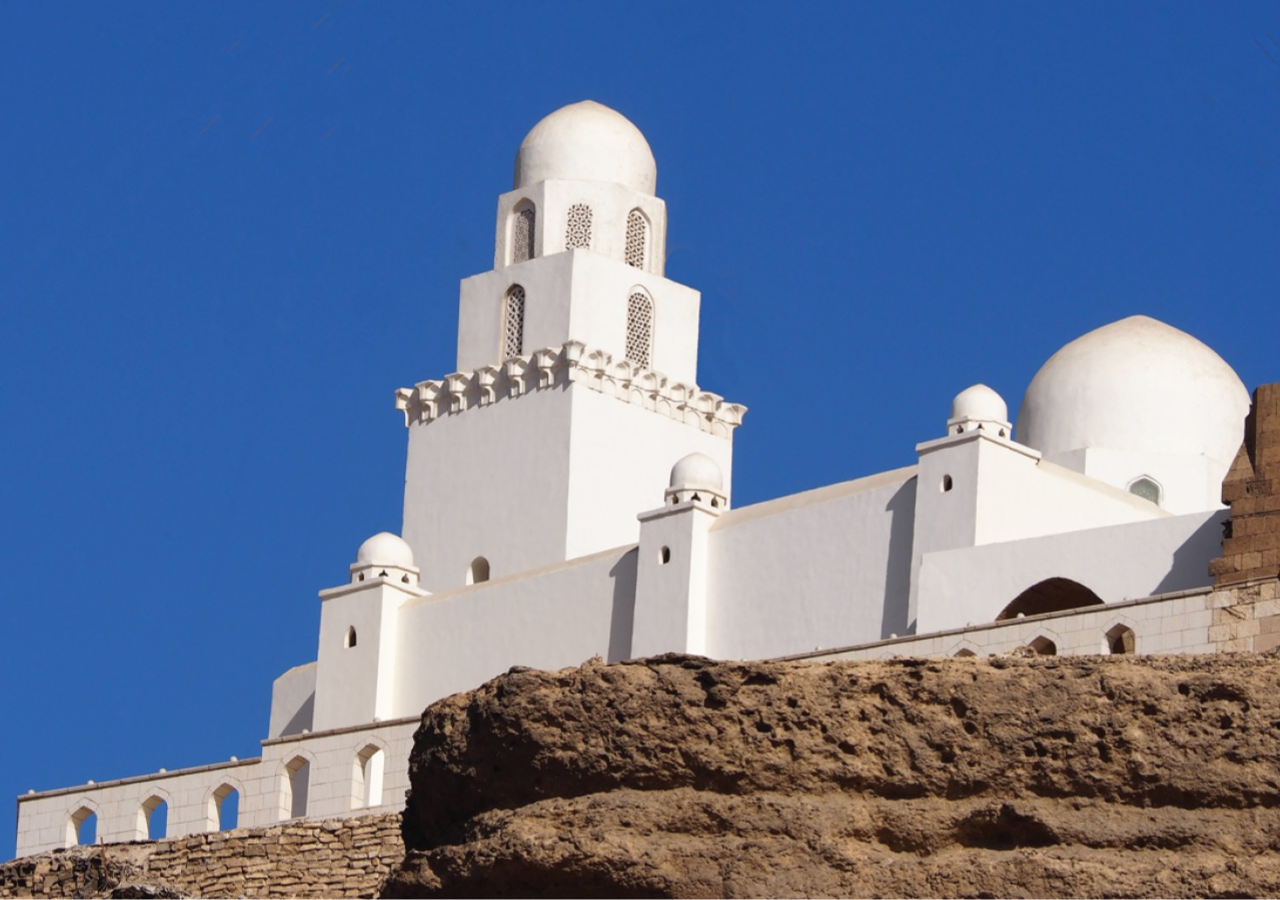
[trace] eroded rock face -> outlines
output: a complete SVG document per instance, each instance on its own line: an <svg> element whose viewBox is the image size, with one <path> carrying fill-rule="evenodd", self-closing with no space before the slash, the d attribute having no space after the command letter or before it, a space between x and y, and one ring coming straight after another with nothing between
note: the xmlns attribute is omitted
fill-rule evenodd
<svg viewBox="0 0 1280 900"><path fill-rule="evenodd" d="M416 737L405 829L408 857L386 886L388 896L893 896L1225 896L1280 895L1280 657L1222 654L1211 657L902 660L864 663L721 663L675 656L550 672L518 670L428 708Z"/></svg>

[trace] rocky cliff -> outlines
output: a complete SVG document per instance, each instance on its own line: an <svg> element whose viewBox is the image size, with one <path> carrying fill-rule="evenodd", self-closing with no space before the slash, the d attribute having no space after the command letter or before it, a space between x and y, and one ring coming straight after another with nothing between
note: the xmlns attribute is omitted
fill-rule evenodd
<svg viewBox="0 0 1280 900"><path fill-rule="evenodd" d="M411 762L412 789L405 817L406 860L383 889L390 896L1254 896L1280 893L1280 656L1230 654L1210 657L1008 658L838 663L716 663L698 658L668 657L550 672L514 670L474 691L435 703L424 715Z"/></svg>

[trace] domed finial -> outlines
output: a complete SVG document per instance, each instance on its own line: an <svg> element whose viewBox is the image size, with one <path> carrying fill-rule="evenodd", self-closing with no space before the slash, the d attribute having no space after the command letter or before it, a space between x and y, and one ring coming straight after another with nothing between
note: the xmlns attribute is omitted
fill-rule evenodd
<svg viewBox="0 0 1280 900"><path fill-rule="evenodd" d="M947 435L956 435L979 431L992 437L1009 438L1012 429L1008 417L1007 405L997 392L983 384L976 384L959 393L953 400L951 407L951 415L947 423Z"/></svg>
<svg viewBox="0 0 1280 900"><path fill-rule="evenodd" d="M387 532L379 532L363 542L357 552L356 560L350 567L352 583L379 578L387 578L399 583L417 585L419 578L419 569L415 567L412 549L400 536Z"/></svg>
<svg viewBox="0 0 1280 900"><path fill-rule="evenodd" d="M718 463L710 457L700 452L694 452L680 459L673 467L670 474L669 487L665 493L667 504L672 505L689 501L700 501L719 511L727 507L727 499L723 490L723 473Z"/></svg>
<svg viewBox="0 0 1280 900"><path fill-rule="evenodd" d="M647 141L637 127L618 112L594 101L586 100L560 108L538 122L522 141L515 160L514 189L519 189L547 180L599 181L619 184L641 193L652 195L656 192L656 163Z"/></svg>

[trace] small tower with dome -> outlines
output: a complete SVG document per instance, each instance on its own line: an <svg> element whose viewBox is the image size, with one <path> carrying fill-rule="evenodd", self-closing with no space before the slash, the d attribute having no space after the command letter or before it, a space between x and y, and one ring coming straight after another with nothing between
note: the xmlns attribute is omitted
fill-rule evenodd
<svg viewBox="0 0 1280 900"><path fill-rule="evenodd" d="M422 569L423 586L434 593L557 563L638 540L637 512L661 494L673 462L694 453L712 461L722 474L717 503L728 504L733 432L746 409L698 386L699 292L665 277L666 208L656 192L658 166L640 129L619 113L591 100L562 107L536 123L517 148L513 189L499 196L493 270L463 280L460 294L456 372L397 392L409 431L403 533Z"/></svg>
<svg viewBox="0 0 1280 900"><path fill-rule="evenodd" d="M420 573L409 545L397 535L383 531L370 537L359 548L350 569L349 583L319 592L322 601L317 661L313 671L314 698L309 721L303 727L316 732L389 718L393 716L399 610L405 602L428 595L419 586ZM291 689L306 688L300 680ZM285 687L278 681L277 691Z"/></svg>

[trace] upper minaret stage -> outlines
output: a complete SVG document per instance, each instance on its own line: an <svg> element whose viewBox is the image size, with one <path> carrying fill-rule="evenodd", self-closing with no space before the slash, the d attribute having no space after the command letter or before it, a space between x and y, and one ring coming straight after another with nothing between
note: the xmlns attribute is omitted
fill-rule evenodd
<svg viewBox="0 0 1280 900"><path fill-rule="evenodd" d="M424 587L435 592L475 583L481 574L498 578L637 541L637 514L659 497L672 464L691 453L704 454L724 472L726 502L731 469L731 436L745 409L697 386L700 292L664 277L666 208L655 192L658 169L646 138L626 117L596 102L584 101L559 109L538 122L523 139L515 156L514 189L498 197L493 269L461 281L456 371L439 381L422 382L397 394L410 429L403 533L421 566Z"/></svg>

